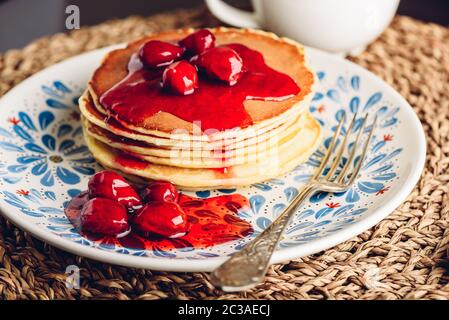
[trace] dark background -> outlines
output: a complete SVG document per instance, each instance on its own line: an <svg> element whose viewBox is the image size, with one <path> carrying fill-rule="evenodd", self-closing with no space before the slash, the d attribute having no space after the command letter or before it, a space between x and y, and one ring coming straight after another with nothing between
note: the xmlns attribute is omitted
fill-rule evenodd
<svg viewBox="0 0 449 320"><path fill-rule="evenodd" d="M65 30L65 6L72 4L79 5L82 25L92 25L111 18L121 18L131 15L150 15L158 12L180 8L191 8L202 4L204 0L0 0L0 52L13 48L18 48L22 47L35 38ZM408 15L426 21L436 22L445 25L449 25L449 0L400 0L399 14ZM249 0L228 0L231 4L246 8L250 7Z"/></svg>

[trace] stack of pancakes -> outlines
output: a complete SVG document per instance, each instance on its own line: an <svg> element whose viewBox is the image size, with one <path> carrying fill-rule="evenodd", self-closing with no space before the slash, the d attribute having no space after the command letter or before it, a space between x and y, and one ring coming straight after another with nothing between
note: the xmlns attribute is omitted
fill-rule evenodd
<svg viewBox="0 0 449 320"><path fill-rule="evenodd" d="M182 188L195 189L226 188L247 185L276 177L289 171L306 160L316 148L320 139L320 126L308 111L315 81L314 73L309 69L305 61L303 48L293 41L279 38L272 34L259 31L221 28L211 29L215 36L217 44L239 43L262 53L268 66L290 76L300 88L300 92L291 98L281 101L245 100L244 108L252 120L251 125L241 128L205 134L197 125L165 112L158 112L138 126L134 123L126 123L116 115L110 113L100 102L102 95L127 76L128 62L144 43L150 40L158 40L176 42L195 31L190 29L155 34L130 43L126 48L113 51L106 55L102 63L90 79L88 89L80 99L80 106L85 137L87 144L97 161L105 167L119 172L138 181L147 180L167 180Z"/></svg>

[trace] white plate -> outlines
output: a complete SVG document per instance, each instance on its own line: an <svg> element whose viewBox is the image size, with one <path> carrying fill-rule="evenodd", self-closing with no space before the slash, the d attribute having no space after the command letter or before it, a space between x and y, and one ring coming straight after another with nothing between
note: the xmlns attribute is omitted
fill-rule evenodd
<svg viewBox="0 0 449 320"><path fill-rule="evenodd" d="M40 239L64 250L93 259L120 265L169 271L211 271L248 240L229 243L205 249L186 249L166 252L107 246L82 238L66 219L63 210L64 204L74 195L86 188L88 178L99 167L92 159L83 141L76 103L77 97L82 93L91 74L110 47L81 55L55 65L31 77L6 94L0 102L0 208L4 216L21 228ZM310 107L312 113L323 125L326 137L330 136L343 109L351 114L358 108L360 118L368 111L379 115L379 125L361 174L354 186L348 193L337 195L314 195L300 210L272 259L275 263L315 253L333 246L359 234L379 222L404 201L420 177L425 161L425 140L421 124L409 104L392 88L368 71L341 58L312 49L307 49L311 65L319 77L318 91ZM196 193L197 197L206 197L227 193L237 192L247 196L253 206L249 212L243 212L239 215L253 224L256 234L269 224L297 192L317 163L322 147L308 162L286 175L262 184L257 184L236 190L206 191Z"/></svg>

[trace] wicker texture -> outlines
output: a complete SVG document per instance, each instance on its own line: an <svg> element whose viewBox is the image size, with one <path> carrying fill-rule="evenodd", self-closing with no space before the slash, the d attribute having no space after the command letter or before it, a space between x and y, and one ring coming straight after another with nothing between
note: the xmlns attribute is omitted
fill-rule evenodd
<svg viewBox="0 0 449 320"><path fill-rule="evenodd" d="M449 172L449 29L438 25L422 23L407 17L396 17L389 29L362 54L352 60L371 70L389 83L411 103L421 120L427 135L428 149L426 167L420 182L403 205L373 228L346 242L324 252L271 267L265 282L251 291L240 294L224 294L212 287L206 274L198 273L191 274L155 272L113 266L74 256L47 245L16 228L0 217L0 299L159 299L164 298L197 299L225 298L298 299L449 299L448 247L449 243ZM0 96L32 74L52 64L85 51L115 43L129 40L150 32L187 26L212 26L218 24L203 8L162 14L146 18L134 17L112 21L66 34L59 34L37 40L21 50L12 50L0 55ZM73 263L81 267L81 290L67 289L65 285L65 268Z"/></svg>

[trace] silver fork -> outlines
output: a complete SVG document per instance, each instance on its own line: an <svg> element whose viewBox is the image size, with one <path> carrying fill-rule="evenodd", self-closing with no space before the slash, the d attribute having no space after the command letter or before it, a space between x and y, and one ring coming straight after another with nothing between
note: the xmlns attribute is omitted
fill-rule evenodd
<svg viewBox="0 0 449 320"><path fill-rule="evenodd" d="M272 255L278 244L284 231L302 203L310 195L318 191L337 193L347 191L351 186L358 175L367 152L370 141L377 123L377 115L373 121L371 127L367 129L368 136L363 146L361 156L350 173L348 171L358 150L358 146L368 118L368 114L366 114L352 146L349 151L347 160L340 172L336 173L348 142L348 137L352 131L358 114L355 114L351 122L340 146L335 148L345 120L345 113L341 118L327 150L319 166L311 179L277 219L257 237L215 270L211 273L211 280L214 285L227 292L247 290L262 282L268 268ZM331 158L336 148L335 155ZM328 172L324 173L328 166Z"/></svg>

